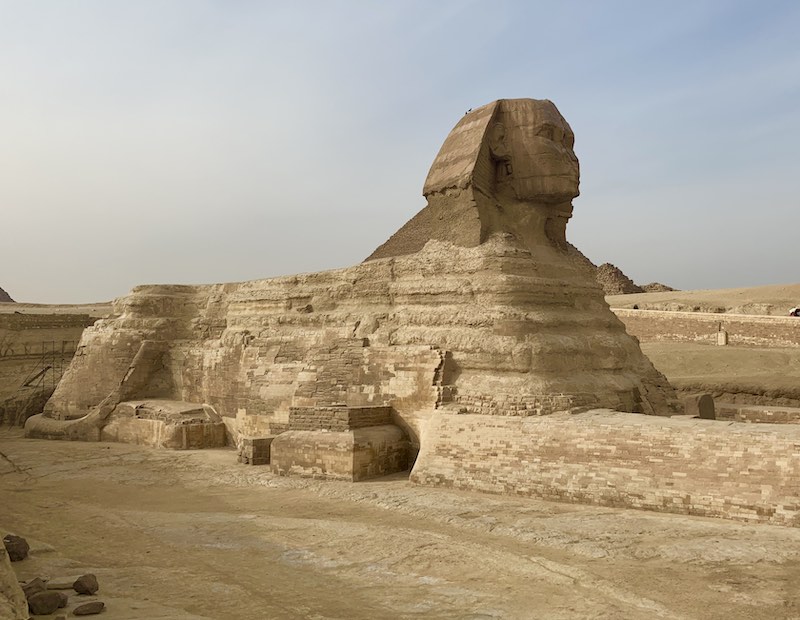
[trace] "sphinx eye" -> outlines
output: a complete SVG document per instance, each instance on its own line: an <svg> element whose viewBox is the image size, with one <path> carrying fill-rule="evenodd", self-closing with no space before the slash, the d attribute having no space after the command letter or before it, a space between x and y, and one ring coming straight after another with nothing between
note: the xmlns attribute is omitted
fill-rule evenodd
<svg viewBox="0 0 800 620"><path fill-rule="evenodd" d="M549 125L545 125L540 128L537 132L537 136L550 140L554 140L554 131L553 127Z"/></svg>

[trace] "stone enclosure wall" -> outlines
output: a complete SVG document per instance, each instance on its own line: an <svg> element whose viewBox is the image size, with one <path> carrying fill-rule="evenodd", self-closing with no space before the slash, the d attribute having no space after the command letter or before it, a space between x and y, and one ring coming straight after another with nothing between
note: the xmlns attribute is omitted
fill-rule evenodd
<svg viewBox="0 0 800 620"><path fill-rule="evenodd" d="M800 526L800 426L755 424L730 425L714 421L680 418L663 418L605 411L523 418L465 415L441 415L431 422L440 441L422 450L412 473L412 481L423 484L539 497L543 499L645 509L794 526Z"/></svg>
<svg viewBox="0 0 800 620"><path fill-rule="evenodd" d="M39 413L74 356L84 328L94 323L96 318L86 314L23 314L10 312L0 314L0 423L17 424L32 414ZM29 379L33 380L29 386L22 385Z"/></svg>
<svg viewBox="0 0 800 620"><path fill-rule="evenodd" d="M95 322L97 318L84 314L27 314L5 313L0 315L0 362L7 371L0 374L0 394L17 386L9 385L12 376L16 377L18 372L12 370L14 366L31 366L25 362L54 354L63 358L66 363L70 361L75 352L83 330Z"/></svg>
<svg viewBox="0 0 800 620"><path fill-rule="evenodd" d="M719 329L727 331L729 344L781 347L800 347L800 319L795 317L718 314L705 313L617 309L612 308L613 312L622 320L628 333L636 337L642 342L669 341L684 342L694 342L716 344Z"/></svg>
<svg viewBox="0 0 800 620"><path fill-rule="evenodd" d="M800 408L789 407L752 406L723 403L716 406L716 419L750 423L789 424L800 424Z"/></svg>

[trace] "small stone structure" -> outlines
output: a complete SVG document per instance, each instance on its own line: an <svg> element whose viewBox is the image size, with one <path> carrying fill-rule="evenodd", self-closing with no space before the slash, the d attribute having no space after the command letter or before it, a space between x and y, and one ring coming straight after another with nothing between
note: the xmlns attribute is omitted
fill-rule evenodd
<svg viewBox="0 0 800 620"><path fill-rule="evenodd" d="M391 407L357 407L335 406L313 407L290 407L288 422L280 426L281 434L264 437L240 437L238 441L238 461L243 464L256 465L271 464L273 471L281 475L295 475L356 481L406 470L409 462L409 442L404 430L393 424Z"/></svg>
<svg viewBox="0 0 800 620"><path fill-rule="evenodd" d="M409 459L409 442L403 430L392 423L392 407L340 407L290 407L287 431L277 436L271 447L271 462L273 471L282 475L292 474L304 476L343 479L355 481L407 470Z"/></svg>
<svg viewBox="0 0 800 620"><path fill-rule="evenodd" d="M155 399L123 402L117 405L100 431L100 440L128 443L175 449L192 449L226 446L226 435L225 426L220 417L209 405L199 405L177 401Z"/></svg>
<svg viewBox="0 0 800 620"><path fill-rule="evenodd" d="M240 436L237 443L237 458L238 462L248 465L265 465L270 463L271 451L271 444L276 436L258 437L254 437Z"/></svg>

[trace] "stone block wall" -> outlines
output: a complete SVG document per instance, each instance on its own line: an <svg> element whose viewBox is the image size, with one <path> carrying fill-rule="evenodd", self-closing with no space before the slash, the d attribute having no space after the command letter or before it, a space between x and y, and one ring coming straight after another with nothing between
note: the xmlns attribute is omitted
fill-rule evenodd
<svg viewBox="0 0 800 620"><path fill-rule="evenodd" d="M170 424L160 420L128 417L115 417L100 430L99 440L126 443L179 450L184 449L198 449L224 447L227 441L225 427L222 422L213 422L182 424Z"/></svg>
<svg viewBox="0 0 800 620"><path fill-rule="evenodd" d="M94 323L97 319L87 314L30 314L2 313L0 317L0 399L11 396L31 374L47 365L53 365L65 370L75 354L83 330ZM60 372L56 378L48 374L48 387L52 390L60 377Z"/></svg>
<svg viewBox="0 0 800 620"><path fill-rule="evenodd" d="M790 424L800 424L800 408L785 407L752 406L721 403L716 406L716 418L719 420L728 420L740 422L751 423Z"/></svg>
<svg viewBox="0 0 800 620"><path fill-rule="evenodd" d="M405 470L408 465L408 452L409 442L401 429L393 425L383 425L341 432L323 430L311 431L288 431L277 436L271 444L271 467L276 474L355 481L385 475Z"/></svg>
<svg viewBox="0 0 800 620"><path fill-rule="evenodd" d="M240 437L238 441L237 452L237 458L238 462L249 465L262 465L270 463L271 453L271 444L275 437L273 436L266 436L264 437Z"/></svg>
<svg viewBox="0 0 800 620"><path fill-rule="evenodd" d="M291 407L289 411L289 418L287 430L325 430L341 432L365 427L392 424L392 407Z"/></svg>
<svg viewBox="0 0 800 620"><path fill-rule="evenodd" d="M410 479L419 484L539 497L543 499L626 507L794 526L800 526L800 425L730 424L717 421L686 418L665 418L605 411L594 411L581 414L518 418L494 416L440 414L433 418L427 432L423 446Z"/></svg>
<svg viewBox="0 0 800 620"><path fill-rule="evenodd" d="M506 395L495 394L488 396L478 393L472 393L463 389L454 394L453 402L462 413L488 415L534 416L550 414L559 411L563 411L582 406L593 401L591 395L574 394L570 395L548 394Z"/></svg>
<svg viewBox="0 0 800 620"><path fill-rule="evenodd" d="M409 464L409 441L398 427L390 425L367 427L361 428L353 432L353 480L360 480L387 475L398 472L407 471Z"/></svg>
<svg viewBox="0 0 800 620"><path fill-rule="evenodd" d="M280 475L296 475L304 477L314 477L345 480L353 480L353 434L348 432L310 431L288 431L277 436L271 444L271 466L273 471Z"/></svg>
<svg viewBox="0 0 800 620"><path fill-rule="evenodd" d="M733 345L746 345L780 347L800 347L800 319L795 317L718 314L645 310L611 309L624 324L627 332L642 342L673 341L717 344L718 332L723 329L728 335L728 342Z"/></svg>

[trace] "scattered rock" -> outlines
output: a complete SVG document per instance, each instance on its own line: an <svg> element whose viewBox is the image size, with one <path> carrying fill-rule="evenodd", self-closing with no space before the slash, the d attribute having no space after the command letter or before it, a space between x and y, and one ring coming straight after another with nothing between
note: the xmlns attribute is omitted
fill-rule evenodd
<svg viewBox="0 0 800 620"><path fill-rule="evenodd" d="M46 615L54 612L61 607L66 605L62 598L65 595L61 592L53 591L43 591L34 594L28 598L28 605L32 614L37 615Z"/></svg>
<svg viewBox="0 0 800 620"><path fill-rule="evenodd" d="M86 574L81 576L74 582L72 586L75 591L80 594L86 594L91 595L98 591L99 585L95 575L93 574Z"/></svg>
<svg viewBox="0 0 800 620"><path fill-rule="evenodd" d="M104 608L104 603L101 601L93 601L77 606L72 612L74 616L78 616L91 615L98 614L102 612Z"/></svg>
<svg viewBox="0 0 800 620"><path fill-rule="evenodd" d="M29 599L33 595L46 590L46 585L44 581L40 578L36 577L21 587L27 599Z"/></svg>
<svg viewBox="0 0 800 620"><path fill-rule="evenodd" d="M26 558L30 549L30 546L24 538L12 534L8 534L3 539L4 546L8 553L9 559L13 562L22 560Z"/></svg>

